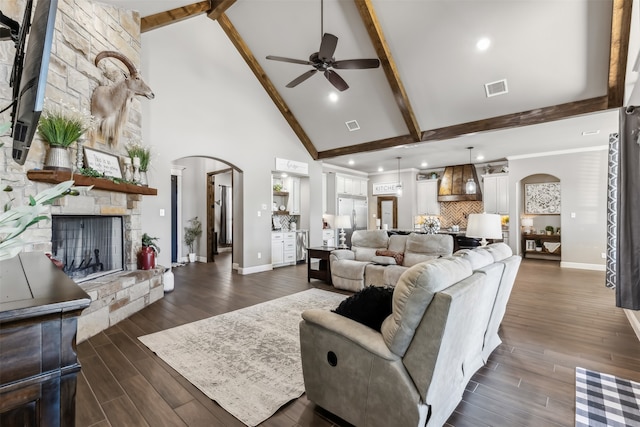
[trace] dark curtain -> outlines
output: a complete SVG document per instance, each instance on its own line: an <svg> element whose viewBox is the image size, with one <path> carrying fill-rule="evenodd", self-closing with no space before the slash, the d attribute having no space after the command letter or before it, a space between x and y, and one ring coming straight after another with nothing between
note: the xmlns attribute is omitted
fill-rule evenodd
<svg viewBox="0 0 640 427"><path fill-rule="evenodd" d="M220 185L221 190L220 193L221 197L221 201L220 206L221 206L220 217L220 230L219 243L225 246L227 239L227 226L226 228L227 218L227 186L223 185Z"/></svg>
<svg viewBox="0 0 640 427"><path fill-rule="evenodd" d="M640 147L638 138L640 133L640 108L632 107L620 108L620 131L618 149L618 165L616 215L617 219L616 258L616 306L636 310L640 310Z"/></svg>

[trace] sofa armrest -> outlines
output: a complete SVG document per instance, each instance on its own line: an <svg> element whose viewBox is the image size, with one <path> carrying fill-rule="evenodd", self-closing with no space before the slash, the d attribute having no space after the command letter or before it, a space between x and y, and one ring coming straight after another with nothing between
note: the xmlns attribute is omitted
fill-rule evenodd
<svg viewBox="0 0 640 427"><path fill-rule="evenodd" d="M392 361L400 359L399 357L391 352L386 345L380 333L360 323L328 310L316 309L310 309L303 311L302 316L303 320L311 325L322 328L339 335L370 352L384 359Z"/></svg>
<svg viewBox="0 0 640 427"><path fill-rule="evenodd" d="M348 249L336 249L338 250L333 250L330 255L330 262L340 260L346 259L347 260L355 260L355 253L352 251Z"/></svg>

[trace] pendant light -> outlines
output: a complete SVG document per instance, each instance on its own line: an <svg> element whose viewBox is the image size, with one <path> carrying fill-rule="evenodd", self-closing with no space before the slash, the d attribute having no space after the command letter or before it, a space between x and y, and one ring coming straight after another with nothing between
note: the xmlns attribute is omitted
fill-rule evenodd
<svg viewBox="0 0 640 427"><path fill-rule="evenodd" d="M469 178L465 185L465 193L468 194L476 194L477 188L476 189L476 184L473 178ZM471 150L475 147L466 147L469 151L469 156L470 160L469 162L472 167L474 167L472 163L472 154Z"/></svg>
<svg viewBox="0 0 640 427"><path fill-rule="evenodd" d="M399 198L400 195L401 197L403 192L402 183L400 177L400 161L401 157L397 157L398 168L397 172L398 176L398 180L396 188L396 194Z"/></svg>

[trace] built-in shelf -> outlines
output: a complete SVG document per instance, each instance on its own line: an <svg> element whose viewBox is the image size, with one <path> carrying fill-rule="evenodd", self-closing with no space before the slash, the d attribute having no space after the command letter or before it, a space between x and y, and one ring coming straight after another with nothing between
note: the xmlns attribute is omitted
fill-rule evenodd
<svg viewBox="0 0 640 427"><path fill-rule="evenodd" d="M273 194L273 196L289 196L289 192L281 191L274 191Z"/></svg>
<svg viewBox="0 0 640 427"><path fill-rule="evenodd" d="M73 174L69 171L49 170L29 170L27 173L28 180L44 182L55 184L73 179L76 186L89 186L93 185L95 189L131 194L150 195L157 195L157 189L149 187L140 186L126 183L117 183L109 179L103 178L98 178L90 177L78 174Z"/></svg>
<svg viewBox="0 0 640 427"><path fill-rule="evenodd" d="M273 211L272 214L275 215L288 215L290 214L289 211L285 210L280 210L276 211Z"/></svg>

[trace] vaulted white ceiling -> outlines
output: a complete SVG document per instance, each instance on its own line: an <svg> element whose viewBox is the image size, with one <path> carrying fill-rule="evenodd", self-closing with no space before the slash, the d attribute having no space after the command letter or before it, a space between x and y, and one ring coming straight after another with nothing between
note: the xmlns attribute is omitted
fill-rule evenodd
<svg viewBox="0 0 640 427"><path fill-rule="evenodd" d="M319 73L294 88L284 87L311 66L266 60L268 54L305 60L319 48L321 39L321 0L238 0L232 3L218 20L228 34L234 32L235 43L244 42L244 55L258 76L271 85L281 110L313 157L329 163L372 173L379 168L395 169L398 155L403 158L402 166L422 169L469 162L469 145L488 162L511 156L607 144L609 134L617 131L617 111L613 108L622 104L622 95L612 102L611 84L621 84L614 69L610 70L611 35L622 31L622 72L627 81L618 90L628 92L638 77L631 69L639 49L636 9L632 11L631 38L614 9L626 3L621 0L576 0L552 1L530 0L324 0L323 30L339 37L335 60L380 57L387 68L367 70L337 70L351 88L340 93ZM104 0L119 7L139 10L144 17L195 3L182 0ZM506 78L509 93L487 98L485 84ZM491 41L488 50L479 50L475 44L483 37ZM356 119L361 129L351 133L344 122ZM328 98L332 92L339 96L335 103ZM387 49L388 58L380 56L381 49ZM211 8L225 1L212 1Z"/></svg>

